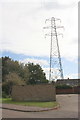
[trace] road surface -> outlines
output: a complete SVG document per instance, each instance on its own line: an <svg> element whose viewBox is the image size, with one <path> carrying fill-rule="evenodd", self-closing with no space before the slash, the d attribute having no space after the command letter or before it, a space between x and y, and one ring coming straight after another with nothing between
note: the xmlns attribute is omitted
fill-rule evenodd
<svg viewBox="0 0 80 120"><path fill-rule="evenodd" d="M2 112L2 117L5 118L78 118L78 95L76 94L69 94L65 95L58 95L56 96L57 100L60 104L60 108L56 109L58 110L53 110L41 112L21 112L17 111L7 110L3 109Z"/></svg>

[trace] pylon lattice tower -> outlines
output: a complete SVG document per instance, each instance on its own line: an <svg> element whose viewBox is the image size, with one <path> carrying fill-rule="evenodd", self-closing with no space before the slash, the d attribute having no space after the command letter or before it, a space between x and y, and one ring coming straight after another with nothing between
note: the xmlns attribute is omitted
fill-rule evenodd
<svg viewBox="0 0 80 120"><path fill-rule="evenodd" d="M50 19L46 19L45 24L48 20L50 23L50 25L46 27L43 28L46 29L50 29L50 34L45 34L46 36L50 36L51 37L50 52L50 64L49 79L51 81L57 79L63 79L63 71L61 62L61 58L60 53L58 39L58 35L63 35L61 33L57 33L57 29L62 28L64 27L62 26L56 26L56 21L62 22L60 21L62 20L53 17Z"/></svg>

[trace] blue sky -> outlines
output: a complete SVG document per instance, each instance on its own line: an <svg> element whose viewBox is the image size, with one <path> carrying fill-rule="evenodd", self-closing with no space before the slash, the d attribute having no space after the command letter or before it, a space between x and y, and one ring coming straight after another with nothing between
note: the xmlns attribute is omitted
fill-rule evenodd
<svg viewBox="0 0 80 120"><path fill-rule="evenodd" d="M67 78L77 78L78 76L78 35L77 37L78 31L78 0L69 0L71 1L66 0L62 1L63 0L2 0L0 3L0 12L1 10L0 17L0 27L1 25L0 34L0 44L1 42L0 52L2 52L2 56L8 56L15 60L19 60L21 62L25 63L30 62L39 63L42 67L46 74L46 75L48 79L49 73L49 67L50 41L50 37L47 37L45 40L45 34L50 31L46 31L42 29L45 25L45 20L49 18L53 17L61 19L61 25L63 25L65 29L59 32L63 33L63 38L61 37L57 38L59 39L60 55L61 53L62 62L64 77Z"/></svg>
<svg viewBox="0 0 80 120"><path fill-rule="evenodd" d="M35 56L29 56L21 54L17 54L7 51L9 52L5 51L1 54L3 55L0 55L0 57L3 56L3 57L8 56L14 60L17 60L23 63L27 63L30 62L30 61L35 63L36 65L36 63L40 64L44 71L45 71L47 78L49 78L49 61L49 57L45 57ZM65 59L66 58L62 58L62 64L64 77L66 78L70 77L68 78L77 78L78 76L78 63L77 62L73 62ZM46 64L47 62L48 64ZM47 68L48 70L46 70ZM43 61L40 61L41 60Z"/></svg>

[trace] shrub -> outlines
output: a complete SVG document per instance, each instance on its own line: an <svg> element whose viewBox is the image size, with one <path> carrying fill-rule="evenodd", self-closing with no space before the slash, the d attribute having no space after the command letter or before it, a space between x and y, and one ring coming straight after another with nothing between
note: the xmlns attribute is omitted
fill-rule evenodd
<svg viewBox="0 0 80 120"><path fill-rule="evenodd" d="M56 88L63 89L72 88L72 86L64 84L62 85L56 85Z"/></svg>
<svg viewBox="0 0 80 120"><path fill-rule="evenodd" d="M2 94L2 98L7 98L7 95L3 90Z"/></svg>

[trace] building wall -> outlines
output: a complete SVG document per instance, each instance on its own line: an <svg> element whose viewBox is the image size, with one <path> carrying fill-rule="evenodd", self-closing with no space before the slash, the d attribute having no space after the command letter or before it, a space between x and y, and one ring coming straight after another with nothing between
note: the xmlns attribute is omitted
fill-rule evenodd
<svg viewBox="0 0 80 120"><path fill-rule="evenodd" d="M12 91L12 99L18 101L55 101L56 100L56 96L55 87L51 84L42 84L38 85L33 85L19 86L13 86Z"/></svg>

